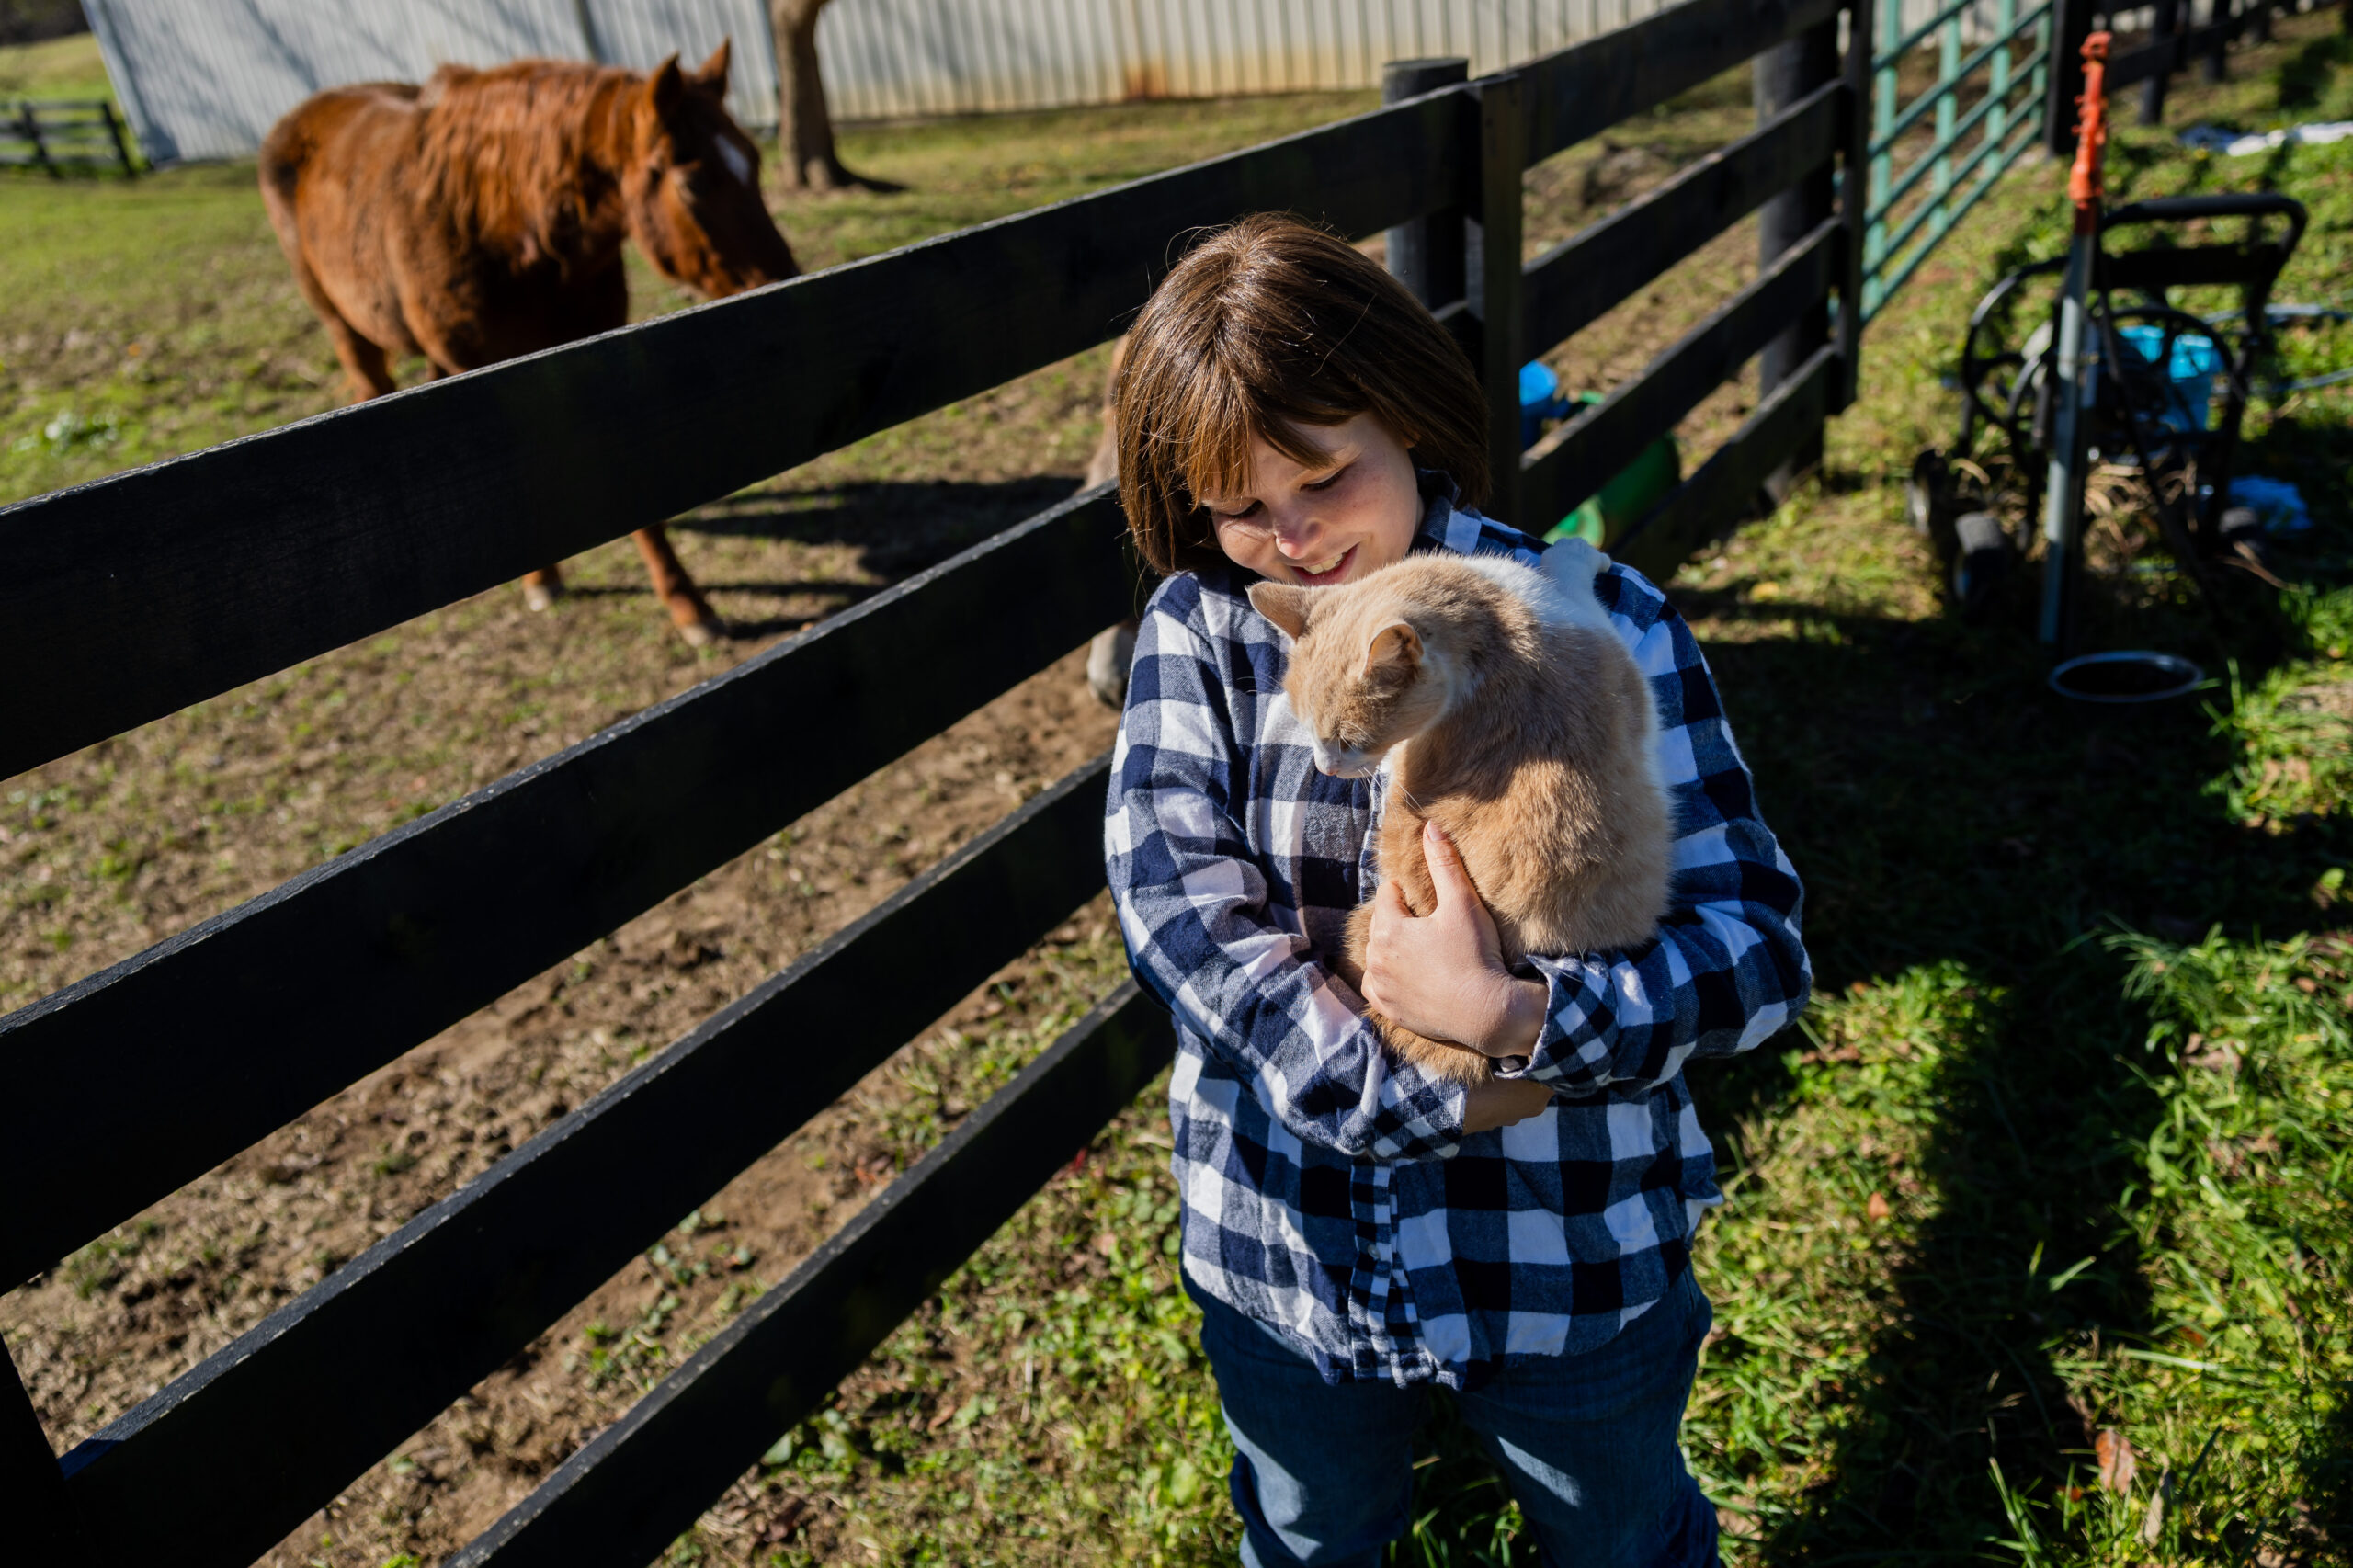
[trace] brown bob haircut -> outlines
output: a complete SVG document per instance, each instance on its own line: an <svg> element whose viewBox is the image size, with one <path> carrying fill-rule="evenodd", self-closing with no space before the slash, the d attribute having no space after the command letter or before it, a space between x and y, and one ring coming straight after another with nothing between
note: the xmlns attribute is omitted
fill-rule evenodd
<svg viewBox="0 0 2353 1568"><path fill-rule="evenodd" d="M1449 473L1471 507L1485 499L1488 483L1484 397L1466 356L1420 303L1382 267L1334 234L1286 214L1255 214L1211 235L1176 267L1149 300L1129 335L1113 399L1121 502L1141 554L1162 574L1225 563L1210 515L1196 497L1231 494L1247 485L1254 438L1303 465L1322 459L1292 432L1293 425L1329 426L1370 413L1411 449L1415 465Z"/></svg>

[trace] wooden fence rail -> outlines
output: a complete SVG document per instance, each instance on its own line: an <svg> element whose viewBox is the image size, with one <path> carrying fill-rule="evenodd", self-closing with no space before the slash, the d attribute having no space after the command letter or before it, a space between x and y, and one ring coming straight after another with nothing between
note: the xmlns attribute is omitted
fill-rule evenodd
<svg viewBox="0 0 2353 1568"><path fill-rule="evenodd" d="M1452 279L1461 296L1427 301L1472 351L1493 401L1498 513L1540 531L1768 346L1763 397L1743 426L1612 549L1657 574L1733 523L1852 396L1858 347L1856 191L1829 204L1827 171L1859 167L1861 67L1835 58L1836 0L1692 0L1497 78L1455 83L1323 129L0 510L0 667L47 672L9 690L2 777L383 629L1065 357L1113 335L1197 231L1256 210L1294 210L1355 235L1407 225L1423 289ZM1112 498L1097 491L1052 508L692 689L0 1020L1 1278L19 1282L782 827L1066 653L1142 593ZM1099 891L1102 759L1079 770L59 1460L15 1379L0 1379L0 1514L92 1563L248 1563L961 996ZM1104 1004L802 1266L454 1561L471 1564L640 1561L654 1555L1146 1083L1171 1050L1166 1020L1128 988ZM1785 91L1750 135L1524 266L1519 237L1525 166L1770 51ZM1756 280L1531 453L1519 451L1517 369L1760 206L1773 216ZM1848 10L1848 49L1870 58L1870 7Z"/></svg>
<svg viewBox="0 0 2353 1568"><path fill-rule="evenodd" d="M127 178L137 174L121 117L111 101L101 100L18 100L12 104L0 103L0 166L37 166L54 177L62 177L68 169L117 169Z"/></svg>
<svg viewBox="0 0 2353 1568"><path fill-rule="evenodd" d="M2207 81L2219 81L2224 76L2229 45L2248 32L2268 40L2275 15L2298 15L2344 4L2344 0L2212 0L2210 20L2203 26L2191 26L2190 6L2177 0L2161 0L2150 35L2133 47L2117 51L2107 67L2107 85L2112 94L2138 82L2142 86L2138 118L2143 125L2162 123L2168 78L2197 62ZM2340 19L2353 28L2353 8L2340 9Z"/></svg>

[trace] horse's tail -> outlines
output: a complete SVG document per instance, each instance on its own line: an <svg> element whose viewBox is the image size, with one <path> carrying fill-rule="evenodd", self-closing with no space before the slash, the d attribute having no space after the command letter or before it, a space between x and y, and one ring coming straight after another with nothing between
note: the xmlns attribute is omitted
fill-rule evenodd
<svg viewBox="0 0 2353 1568"><path fill-rule="evenodd" d="M288 255L300 265L294 212L295 195L305 154L312 144L298 109L278 119L261 143L257 162L258 184L268 219Z"/></svg>

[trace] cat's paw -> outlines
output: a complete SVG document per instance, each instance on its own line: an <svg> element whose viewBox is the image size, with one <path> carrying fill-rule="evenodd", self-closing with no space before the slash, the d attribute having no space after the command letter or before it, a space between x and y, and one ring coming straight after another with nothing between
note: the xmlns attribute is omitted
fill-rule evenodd
<svg viewBox="0 0 2353 1568"><path fill-rule="evenodd" d="M1585 540L1572 537L1554 544L1545 551L1540 561L1540 572L1568 603L1567 619L1574 624L1596 630L1608 630L1608 622L1593 588L1596 579L1612 565L1610 557Z"/></svg>
<svg viewBox="0 0 2353 1568"><path fill-rule="evenodd" d="M1590 542L1579 537L1570 537L1545 549L1540 560L1540 569L1547 577L1564 589L1582 587L1589 591L1595 579L1612 565L1611 558Z"/></svg>

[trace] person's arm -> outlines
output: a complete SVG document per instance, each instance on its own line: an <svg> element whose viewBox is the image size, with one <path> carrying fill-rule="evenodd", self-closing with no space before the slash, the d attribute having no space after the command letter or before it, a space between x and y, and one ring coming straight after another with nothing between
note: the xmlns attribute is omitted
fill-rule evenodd
<svg viewBox="0 0 2353 1568"><path fill-rule="evenodd" d="M1444 1035L1496 1057L1525 1058L1498 1073L1579 1096L1612 1086L1645 1087L1672 1078L1690 1057L1728 1055L1751 1048L1794 1019L1808 996L1812 974L1800 933L1802 889L1789 861L1754 809L1751 778L1732 741L1711 678L1688 628L1662 603L1634 650L1658 699L1664 769L1677 814L1673 904L1653 940L1627 949L1528 960L1541 980L1517 978L1503 969L1492 923L1443 834L1427 843L1438 906L1418 921L1386 892L1374 925L1367 959L1366 996L1385 1015L1420 1031L1441 1012L1458 1020L1462 1033Z"/></svg>
<svg viewBox="0 0 2353 1568"><path fill-rule="evenodd" d="M1172 612L1166 590L1142 619L1113 767L1107 824L1107 869L1134 974L1217 1056L1240 1074L1271 1119L1302 1141L1351 1157L1399 1162L1451 1156L1463 1135L1528 1115L1544 1103L1525 1086L1492 1086L1472 1093L1392 1059L1356 1008L1354 994L1313 955L1306 938L1270 910L1269 888L1236 822L1237 814L1284 808L1245 798L1253 772L1227 722L1217 642L1201 627L1198 588L1188 584L1176 597L1186 613Z"/></svg>

